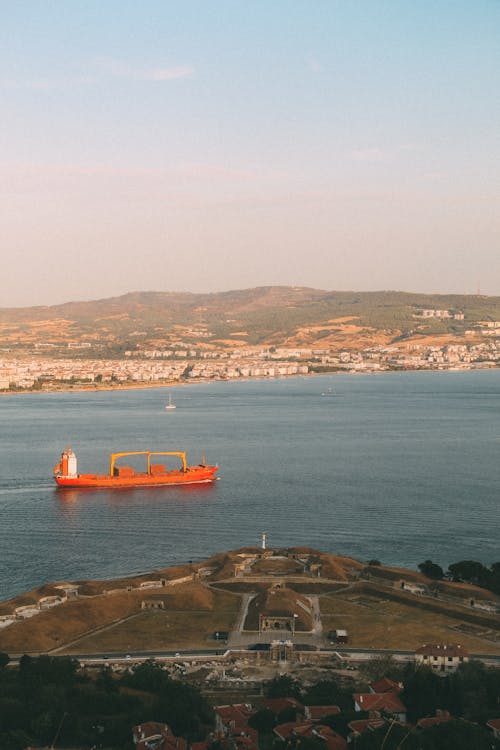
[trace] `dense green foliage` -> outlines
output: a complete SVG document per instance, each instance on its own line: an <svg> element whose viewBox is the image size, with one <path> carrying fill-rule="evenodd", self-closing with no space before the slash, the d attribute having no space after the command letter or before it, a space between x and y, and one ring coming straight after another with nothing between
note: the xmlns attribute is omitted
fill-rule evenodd
<svg viewBox="0 0 500 750"><path fill-rule="evenodd" d="M471 661L461 665L456 671L444 676L437 675L429 667L422 667L416 670L410 665L403 670L400 678L404 684L402 699L407 708L407 718L413 722L423 717L433 715L436 709L446 709L455 717L461 717L474 722L484 723L489 719L497 717L500 713L500 670L486 667L479 661Z"/></svg>
<svg viewBox="0 0 500 750"><path fill-rule="evenodd" d="M351 710L355 707L352 695L352 689L342 687L334 680L321 680L304 691L303 700L306 705L337 705L342 710Z"/></svg>
<svg viewBox="0 0 500 750"><path fill-rule="evenodd" d="M23 656L18 667L7 667L5 654L0 669L0 750L20 750L29 745L51 745L57 737L57 745L68 747L91 746L131 750L131 727L147 721L159 721L169 724L175 734L191 741L205 738L213 727L213 711L198 690L181 681L172 679L158 663L147 660L118 678L108 666L91 677L73 659L44 656L37 658ZM402 667L390 657L378 657L365 670L364 678L385 674L405 684L401 698L407 708L408 727L391 724L357 739L357 750L385 749L422 750L500 750L500 745L485 728L486 721L500 715L500 671L474 661L461 665L456 672L440 676L427 667L416 668L412 662ZM346 687L334 679L322 680L312 685L304 685L286 674L273 680L266 686L269 697L295 697L306 705L339 705L341 713L321 720L347 739L350 721L366 718L366 713L353 711L352 691L366 689L366 682ZM277 716L267 710L260 710L249 722L258 730L263 740L271 742L273 726L295 718L294 708ZM424 729L415 726L420 718L435 715L437 709L448 710L453 717L452 721ZM325 750L316 740L308 740L300 749Z"/></svg>
<svg viewBox="0 0 500 750"><path fill-rule="evenodd" d="M174 680L162 669L161 665L152 661L146 661L133 669L131 673L124 676L121 682L125 685L143 691L153 693L154 697L153 706L151 717L156 716L155 720L168 723L174 733L190 740L199 740L204 738L207 728L212 726L214 719L213 711L200 692L184 682Z"/></svg>
<svg viewBox="0 0 500 750"><path fill-rule="evenodd" d="M363 683L356 688L365 691L368 682L386 676L405 684L401 698L407 709L408 727L390 723L380 729L357 738L355 747L359 750L391 750L457 750L500 750L500 745L485 727L487 720L500 716L500 670L486 667L480 662L473 661L461 665L456 672L440 676L427 667L416 668L412 662L402 666L389 655L372 658L362 668ZM267 691L274 697L295 697L307 705L339 705L342 713L323 718L322 723L328 725L346 739L350 734L349 722L369 717L367 712L354 712L352 694L354 686L346 688L334 680L322 680L308 687L285 675L271 681ZM251 723L265 739L264 745L270 745L274 716L269 711L260 711ZM435 716L438 709L447 710L453 718L451 721L423 729L417 726L418 719ZM281 719L274 717L274 724L279 723Z"/></svg>
<svg viewBox="0 0 500 750"><path fill-rule="evenodd" d="M443 578L444 572L441 566L435 563L430 560L426 560L418 565L419 570L425 575L429 578L439 580Z"/></svg>
<svg viewBox="0 0 500 750"><path fill-rule="evenodd" d="M489 568L478 561L468 560L460 561L449 565L446 575L441 566L429 560L427 560L417 566L424 575L432 579L439 580L445 577L452 581L468 583L487 589L497 594L500 594L500 562L493 563Z"/></svg>
<svg viewBox="0 0 500 750"><path fill-rule="evenodd" d="M497 594L500 594L500 562L493 563L489 568L476 561L466 560L449 565L448 574L452 580L470 583L490 590Z"/></svg>
<svg viewBox="0 0 500 750"><path fill-rule="evenodd" d="M276 677L269 682L266 691L267 697L271 698L292 697L300 700L302 696L302 689L300 683L296 680L288 675L280 675L282 676Z"/></svg>
<svg viewBox="0 0 500 750"><path fill-rule="evenodd" d="M45 656L34 658L23 656L18 668L0 669L0 749L5 750L20 750L28 745L49 745L58 737L58 744L68 747L81 745L124 749L133 748L131 740L131 727L146 721L158 721L168 723L174 732L192 740L203 738L213 724L213 711L197 690L184 683L172 679L155 663L147 662L133 669L131 674L116 679L109 668L103 669L95 680L80 670L77 662L71 659Z"/></svg>
<svg viewBox="0 0 500 750"><path fill-rule="evenodd" d="M461 720L454 720L421 730L394 724L363 735L358 739L356 746L357 750L400 750L452 750L496 750L500 748L500 744L494 741L491 734L486 728Z"/></svg>

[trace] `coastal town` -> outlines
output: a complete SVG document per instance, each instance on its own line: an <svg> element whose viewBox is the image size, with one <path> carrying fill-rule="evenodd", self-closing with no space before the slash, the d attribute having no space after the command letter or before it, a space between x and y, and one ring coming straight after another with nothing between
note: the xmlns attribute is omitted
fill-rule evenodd
<svg viewBox="0 0 500 750"><path fill-rule="evenodd" d="M389 292L353 295L290 287L272 287L230 292L230 302L223 293L207 297L166 293L130 294L120 298L43 308L0 311L0 391L89 389L177 384L196 381L286 377L340 372L367 373L390 371L495 368L500 363L500 305L497 298L481 297L444 299L435 295L436 306L428 306L429 298Z"/></svg>
<svg viewBox="0 0 500 750"><path fill-rule="evenodd" d="M106 359L88 358L77 358L70 356L75 351L74 347L64 356L47 353L47 347L39 346L29 355L15 356L10 352L4 352L0 359L0 391L41 390L62 387L86 386L91 388L121 386L159 385L208 380L230 380L246 378L273 378L335 372L360 373L406 370L436 370L493 368L500 366L500 322L496 328L484 328L484 334L494 334L474 343L455 343L442 346L419 344L372 346L365 349L339 350L328 348L251 347L205 351L190 348L162 349L146 349L140 352L127 350L121 358Z"/></svg>

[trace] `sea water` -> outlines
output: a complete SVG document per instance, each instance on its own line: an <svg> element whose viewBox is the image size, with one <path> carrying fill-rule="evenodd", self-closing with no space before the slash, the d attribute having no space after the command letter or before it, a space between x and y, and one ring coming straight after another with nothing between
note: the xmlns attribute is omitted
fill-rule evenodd
<svg viewBox="0 0 500 750"><path fill-rule="evenodd" d="M116 577L206 558L217 551L258 544L265 530L270 547L304 545L365 560L376 558L385 564L412 567L429 558L443 566L462 559L476 559L488 565L500 559L500 370L456 372L387 373L371 375L330 375L299 378L193 384L179 387L111 391L9 395L0 397L0 601L48 581ZM209 485L105 491L56 489L51 471L68 443L78 456L79 472L107 472L110 452L141 450L185 450L194 465L204 454L208 463L219 463L219 481ZM169 390L177 409L165 411Z"/></svg>

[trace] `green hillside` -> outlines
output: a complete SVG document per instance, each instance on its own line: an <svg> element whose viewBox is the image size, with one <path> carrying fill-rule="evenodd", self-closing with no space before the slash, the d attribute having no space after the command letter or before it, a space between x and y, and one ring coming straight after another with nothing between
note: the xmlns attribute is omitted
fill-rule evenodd
<svg viewBox="0 0 500 750"><path fill-rule="evenodd" d="M55 306L0 309L0 347L11 348L35 346L66 346L68 342L87 342L94 348L119 351L147 346L189 344L229 346L232 339L250 344L280 344L295 337L308 326L322 327L309 335L318 341L336 335L338 319L352 318L356 325L372 334L383 333L387 340L397 341L408 336L461 335L480 321L500 321L500 297L414 294L392 291L368 292L339 292L296 287L260 287L251 289L208 294L161 292L133 292L119 297L85 302L71 302ZM421 313L424 308L444 310L464 314L464 320L423 318Z"/></svg>

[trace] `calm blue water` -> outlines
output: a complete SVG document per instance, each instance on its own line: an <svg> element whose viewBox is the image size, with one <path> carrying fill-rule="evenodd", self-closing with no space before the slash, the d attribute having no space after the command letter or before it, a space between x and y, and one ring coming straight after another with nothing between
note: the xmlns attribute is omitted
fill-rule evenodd
<svg viewBox="0 0 500 750"><path fill-rule="evenodd" d="M217 551L259 543L262 530L267 532L270 546L303 544L365 560L375 557L385 563L413 567L428 557L446 567L450 562L472 558L489 564L500 559L500 370L496 371L327 376L278 380L210 383L171 389L177 410L164 411L168 389L89 393L8 395L0 399L0 600L52 580L114 577L204 558ZM220 482L196 487L113 491L56 491L50 474L65 444L70 443L78 456L80 472L107 470L110 452L122 450L187 450L189 462L197 464L202 454L220 465ZM320 395L332 387L333 395Z"/></svg>

